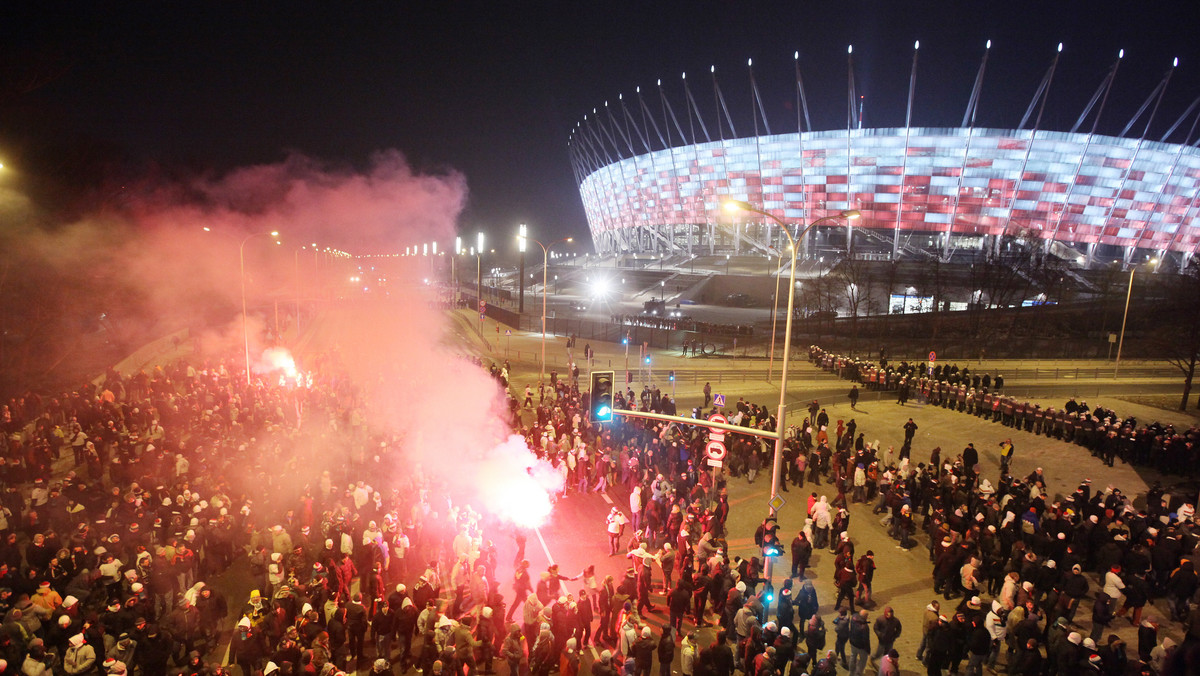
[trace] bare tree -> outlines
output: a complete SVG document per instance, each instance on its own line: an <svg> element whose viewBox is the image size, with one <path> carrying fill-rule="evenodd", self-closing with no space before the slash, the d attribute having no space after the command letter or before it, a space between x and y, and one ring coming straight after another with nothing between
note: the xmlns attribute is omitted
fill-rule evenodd
<svg viewBox="0 0 1200 676"><path fill-rule="evenodd" d="M1175 301L1167 315L1171 319L1154 328L1153 346L1164 354L1168 362L1180 370L1184 380L1179 410L1186 410L1191 392L1198 362L1200 358L1200 263L1194 257L1189 265L1170 281L1172 288L1169 297ZM1200 409L1200 398L1196 405Z"/></svg>
<svg viewBox="0 0 1200 676"><path fill-rule="evenodd" d="M835 266L835 282L839 296L844 300L844 304L851 319L852 349L857 346L859 329L858 316L868 298L868 285L869 271L865 262L848 256L841 259Z"/></svg>
<svg viewBox="0 0 1200 676"><path fill-rule="evenodd" d="M941 309L945 292L946 278L946 272L943 261L938 258L930 258L923 263L919 270L917 278L917 284L924 294L932 295L932 318L930 339L937 339L941 323Z"/></svg>

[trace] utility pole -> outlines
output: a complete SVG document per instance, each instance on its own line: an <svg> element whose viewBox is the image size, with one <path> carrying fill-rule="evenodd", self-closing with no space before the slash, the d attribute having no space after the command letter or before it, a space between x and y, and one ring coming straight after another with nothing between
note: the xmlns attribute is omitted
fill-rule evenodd
<svg viewBox="0 0 1200 676"><path fill-rule="evenodd" d="M519 250L520 254L519 267L519 301L518 310L519 314L523 314L524 302L525 278L525 239L527 236L527 227L524 223L519 226Z"/></svg>

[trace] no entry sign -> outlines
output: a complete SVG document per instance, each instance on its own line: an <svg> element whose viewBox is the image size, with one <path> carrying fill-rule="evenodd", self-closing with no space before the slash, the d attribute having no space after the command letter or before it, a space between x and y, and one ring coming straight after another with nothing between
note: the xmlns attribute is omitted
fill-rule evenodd
<svg viewBox="0 0 1200 676"><path fill-rule="evenodd" d="M719 429L710 429L709 436L709 440L706 446L705 451L708 461L708 466L720 467L727 454L727 450L724 441L724 431ZM720 424L726 424L727 420L724 415L717 413L709 417L708 421Z"/></svg>

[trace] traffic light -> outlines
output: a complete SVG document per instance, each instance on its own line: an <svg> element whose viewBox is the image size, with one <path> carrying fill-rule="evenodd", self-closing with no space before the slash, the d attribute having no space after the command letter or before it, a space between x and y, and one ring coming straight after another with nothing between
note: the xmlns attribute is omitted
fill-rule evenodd
<svg viewBox="0 0 1200 676"><path fill-rule="evenodd" d="M782 556L783 552L781 544L777 536L774 532L769 532L764 535L762 550L764 557L775 557Z"/></svg>
<svg viewBox="0 0 1200 676"><path fill-rule="evenodd" d="M644 359L644 363L648 365L651 363L651 358L649 354L647 354Z"/></svg>
<svg viewBox="0 0 1200 676"><path fill-rule="evenodd" d="M675 380L675 373L672 369L669 373L669 381L674 382Z"/></svg>
<svg viewBox="0 0 1200 676"><path fill-rule="evenodd" d="M783 555L783 550L777 534L779 526L776 520L772 517L768 517L762 524L763 529L761 546L762 552L764 557L777 557Z"/></svg>
<svg viewBox="0 0 1200 676"><path fill-rule="evenodd" d="M614 371L593 371L591 375L590 400L590 407L591 419L596 422L608 422L613 419Z"/></svg>

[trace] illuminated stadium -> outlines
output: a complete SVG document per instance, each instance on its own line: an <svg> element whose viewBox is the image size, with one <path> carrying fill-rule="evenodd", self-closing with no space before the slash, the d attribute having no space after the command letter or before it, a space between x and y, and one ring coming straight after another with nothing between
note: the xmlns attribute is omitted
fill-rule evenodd
<svg viewBox="0 0 1200 676"><path fill-rule="evenodd" d="M1120 59L1113 65L1072 127L1060 131L1043 128L1043 112L1059 60L1056 54L1016 128L982 128L974 125L987 58L983 59L960 128L912 127L913 99L911 81L905 127L864 128L851 63L845 127L813 131L798 56L796 63L796 119L790 132L771 130L751 64L753 135L738 135L714 69L705 75L704 100L718 101L716 119L703 119L686 74L682 81L682 102L670 103L661 82L653 95L637 92L600 105L576 125L568 144L594 245L601 254L648 254L676 257L776 254L787 247L787 238L762 216L726 214L720 205L727 199L744 200L782 220L796 231L812 221L851 209L861 211L861 219L810 233L800 252L806 256L846 253L881 260L923 256L964 261L1012 242L1034 245L1084 268L1102 260L1130 262L1136 256L1171 257L1183 267L1200 245L1200 149L1196 148L1197 103L1178 116L1154 120L1170 79L1169 71L1119 135L1097 134L1098 122L1112 91ZM911 80L916 79L916 50Z"/></svg>

